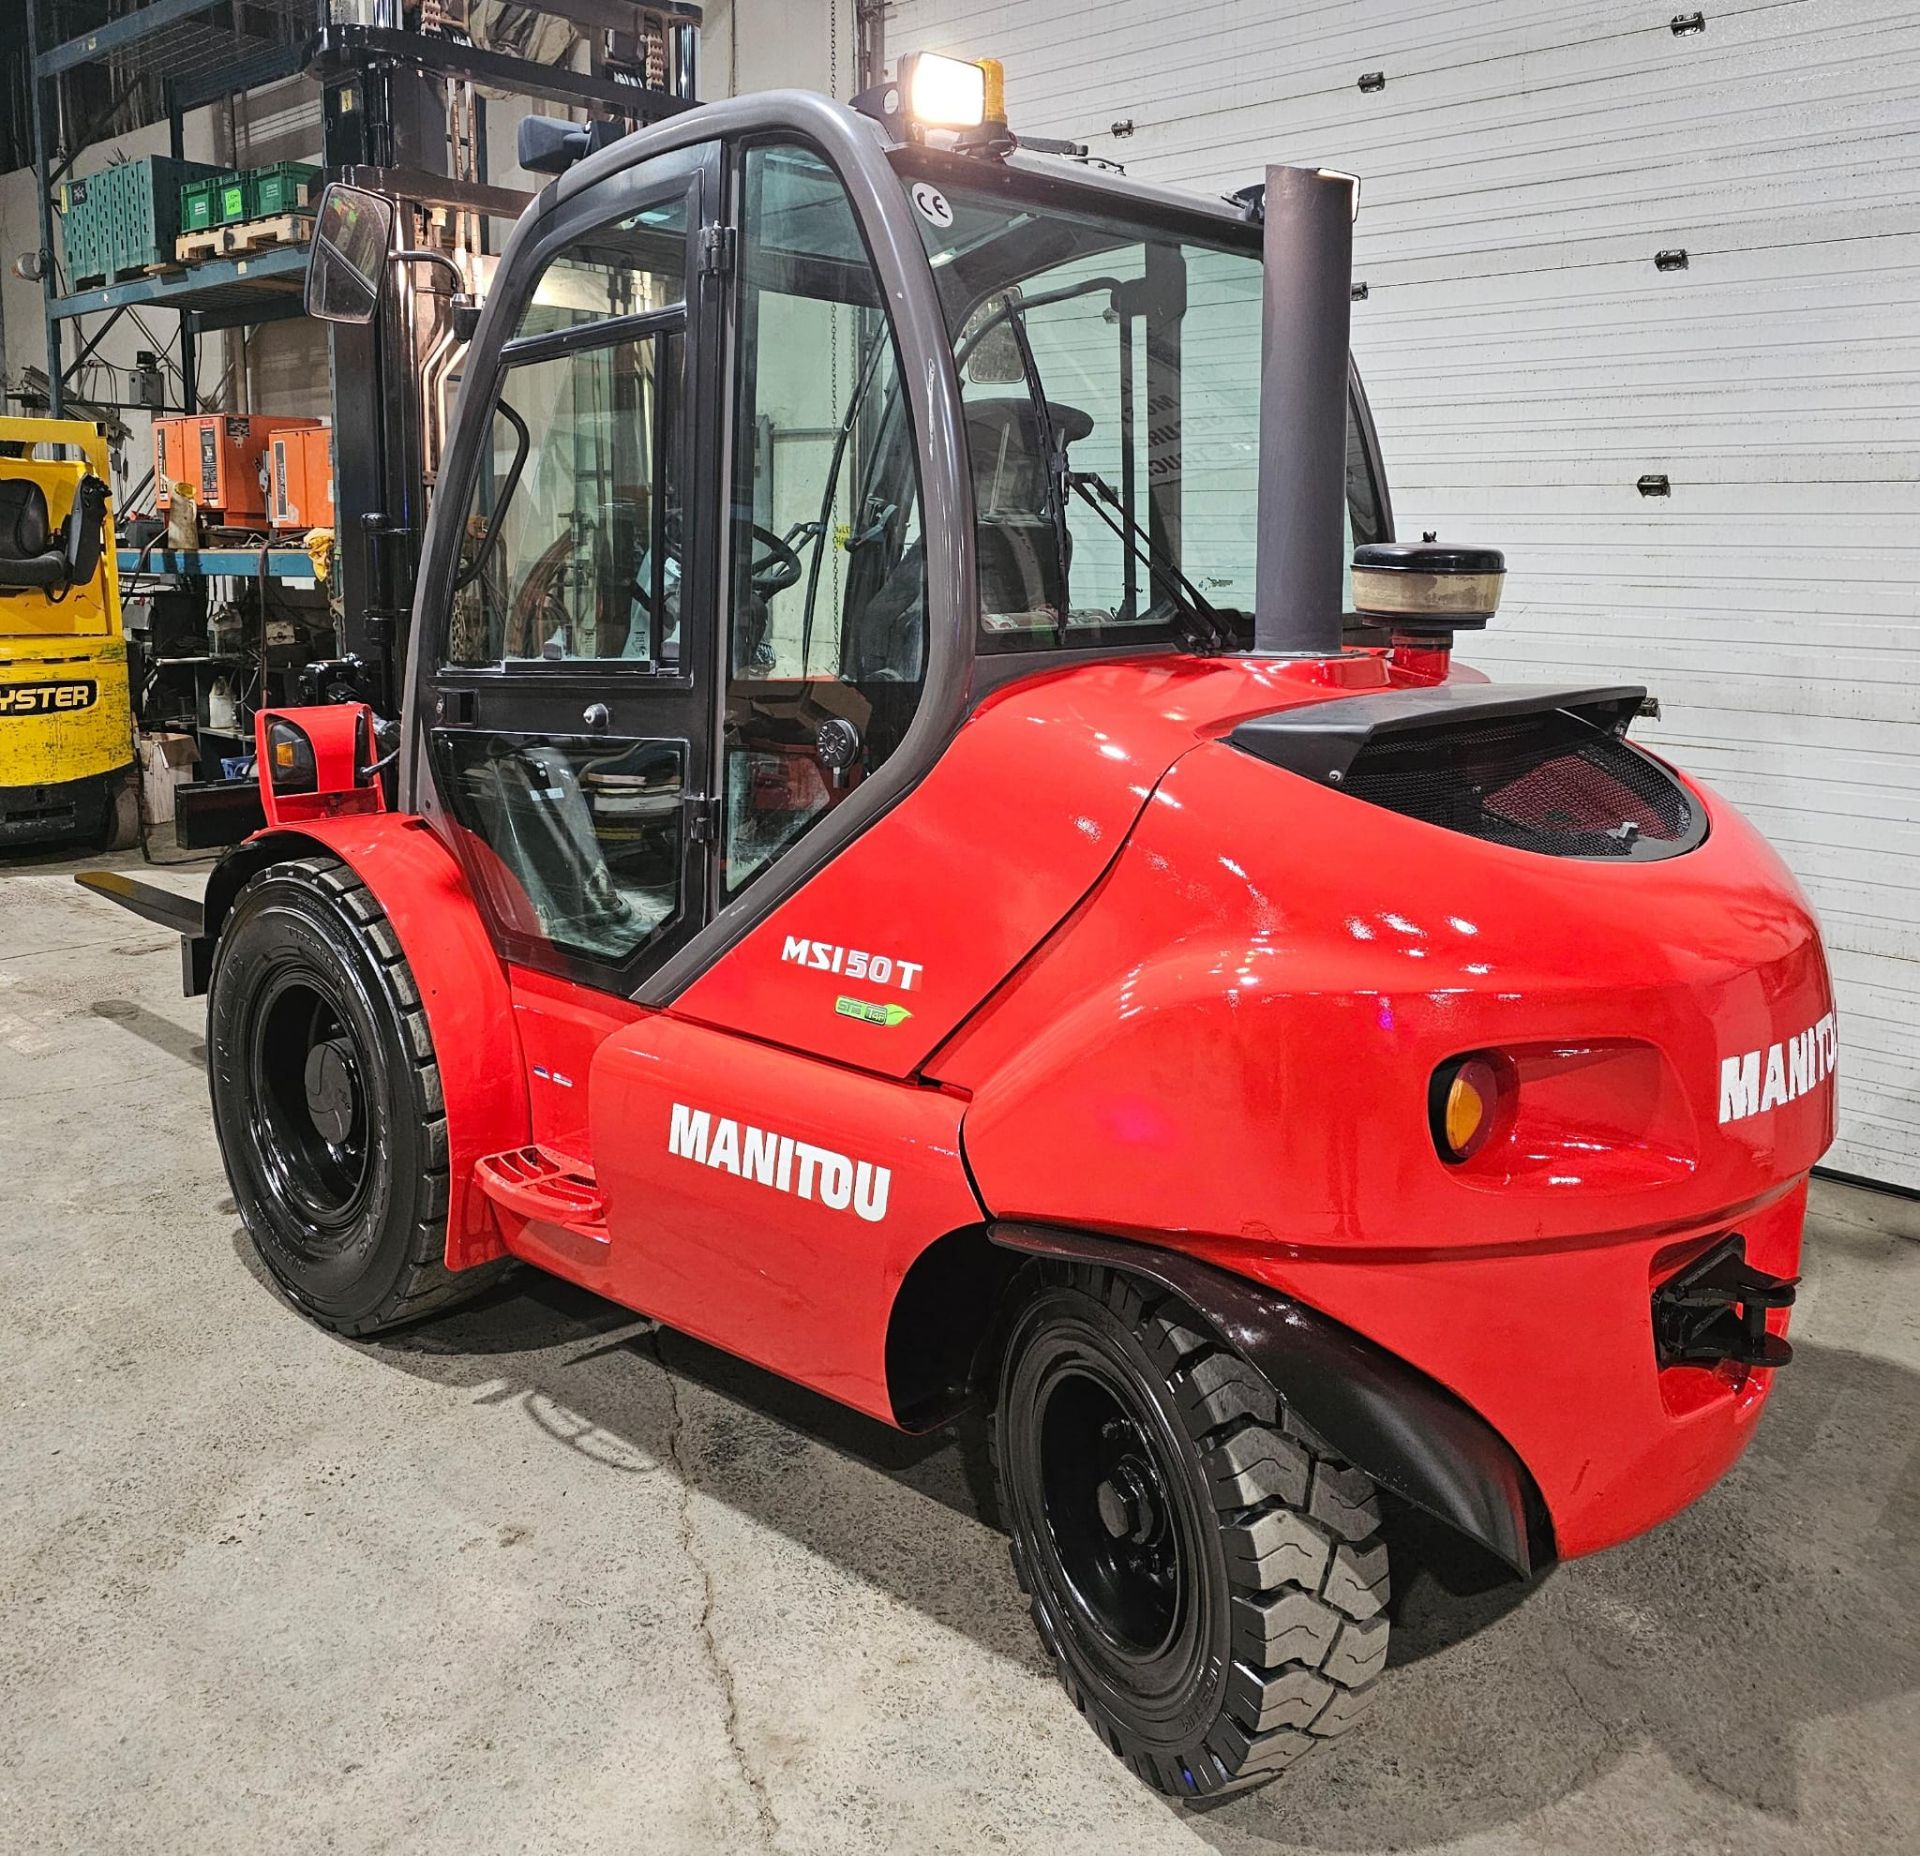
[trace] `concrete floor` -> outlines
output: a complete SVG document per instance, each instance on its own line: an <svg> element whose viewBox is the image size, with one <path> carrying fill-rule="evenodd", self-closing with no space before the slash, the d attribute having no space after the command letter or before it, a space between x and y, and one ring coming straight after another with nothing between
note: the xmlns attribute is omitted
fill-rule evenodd
<svg viewBox="0 0 1920 1856"><path fill-rule="evenodd" d="M1728 1482L1653 1537L1555 1573L1522 1602L1451 1599L1423 1580L1406 1595L1389 1691L1365 1728L1260 1794L1196 1815L1151 1797L1102 1751L1042 1665L997 1536L980 1518L976 1448L908 1442L579 1293L530 1276L482 1305L382 1344L343 1344L283 1308L254 1263L220 1172L201 1073L202 1005L181 999L170 938L78 891L61 862L0 867L0 1148L8 1205L0 1256L0 1850L114 1852L958 1851L1133 1851L1911 1851L1920 1812L1920 1454L1920 1206L1823 1188L1791 1368L1755 1447Z"/></svg>

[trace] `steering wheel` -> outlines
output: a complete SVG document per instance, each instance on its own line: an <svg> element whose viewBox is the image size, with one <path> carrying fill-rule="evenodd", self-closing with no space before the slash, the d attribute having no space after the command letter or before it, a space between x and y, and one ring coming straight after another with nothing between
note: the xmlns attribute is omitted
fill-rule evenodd
<svg viewBox="0 0 1920 1856"><path fill-rule="evenodd" d="M758 551L750 561L747 578L752 592L763 602L797 583L803 577L804 567L799 555L789 543L770 530L754 523L749 530Z"/></svg>

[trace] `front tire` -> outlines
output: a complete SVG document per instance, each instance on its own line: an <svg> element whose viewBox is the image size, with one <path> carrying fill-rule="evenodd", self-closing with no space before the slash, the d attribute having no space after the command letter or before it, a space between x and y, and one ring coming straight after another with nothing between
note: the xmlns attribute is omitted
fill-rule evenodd
<svg viewBox="0 0 1920 1856"><path fill-rule="evenodd" d="M994 1427L994 1455L1016 1572L1062 1684L1113 1752L1154 1789L1191 1800L1267 1781L1321 1740L1346 1732L1370 1704L1387 1648L1388 1565L1373 1485L1284 1412L1271 1386L1177 1298L1103 1269L1038 1265L1010 1330Z"/></svg>
<svg viewBox="0 0 1920 1856"><path fill-rule="evenodd" d="M226 1172L245 1225L261 1259L290 1300L320 1325L349 1336L365 1336L439 1311L496 1281L504 1264L452 1273L444 1263L449 1197L447 1126L439 1071L418 988L394 930L374 896L342 862L318 855L270 865L241 888L219 938L209 988L208 1042L210 1089Z"/></svg>

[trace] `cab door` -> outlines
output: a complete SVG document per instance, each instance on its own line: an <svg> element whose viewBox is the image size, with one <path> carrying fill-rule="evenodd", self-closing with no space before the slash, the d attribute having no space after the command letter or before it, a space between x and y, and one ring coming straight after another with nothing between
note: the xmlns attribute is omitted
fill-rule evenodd
<svg viewBox="0 0 1920 1856"><path fill-rule="evenodd" d="M716 293L705 290L698 257L718 204L718 145L660 156L561 207L514 297L500 302L506 337L464 388L483 402L461 408L461 474L442 483L436 522L463 511L458 548L442 552L424 646L424 806L441 817L509 972L537 1142L586 1160L586 1074L595 1043L638 1013L627 997L707 920L714 810L710 705L716 648L714 461L720 433L704 374L718 364Z"/></svg>
<svg viewBox="0 0 1920 1856"><path fill-rule="evenodd" d="M557 229L484 383L488 420L463 480L442 486L465 512L464 530L441 592L426 706L431 790L513 979L523 1045L534 1074L535 1137L579 1149L585 1137L585 1062L598 1035L635 1015L625 996L705 922L713 845L712 710L716 649L714 497L697 489L712 474L719 431L700 381L717 356L696 255L716 207L717 150L712 145L665 156L574 203L576 225Z"/></svg>

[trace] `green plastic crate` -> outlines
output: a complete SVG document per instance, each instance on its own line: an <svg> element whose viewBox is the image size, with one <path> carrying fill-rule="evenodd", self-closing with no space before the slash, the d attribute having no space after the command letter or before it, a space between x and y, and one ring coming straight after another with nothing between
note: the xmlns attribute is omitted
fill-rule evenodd
<svg viewBox="0 0 1920 1856"><path fill-rule="evenodd" d="M92 191L86 179L62 183L55 188L54 203L62 225L62 239L69 279L81 279L99 276L104 269L103 210L89 199Z"/></svg>
<svg viewBox="0 0 1920 1856"><path fill-rule="evenodd" d="M220 225L239 223L255 216L251 209L248 176L244 173L231 173L220 176L213 203L213 224Z"/></svg>
<svg viewBox="0 0 1920 1856"><path fill-rule="evenodd" d="M96 280L121 281L155 265L173 263L180 224L180 193L189 181L217 176L221 170L207 164L179 161L163 156L150 156L104 168L65 188L64 241L69 279L76 284Z"/></svg>
<svg viewBox="0 0 1920 1856"><path fill-rule="evenodd" d="M111 221L108 235L113 272L117 277L135 274L154 264L173 264L179 229L179 196L182 185L193 179L218 175L217 167L151 155L103 171L109 180Z"/></svg>
<svg viewBox="0 0 1920 1856"><path fill-rule="evenodd" d="M181 232L186 233L209 230L216 224L215 209L222 186L234 177L226 174L219 174L213 177L187 181L180 189L179 220Z"/></svg>
<svg viewBox="0 0 1920 1856"><path fill-rule="evenodd" d="M309 203L311 188L322 172L318 167L300 163L284 162L248 171L244 178L248 189L251 218L268 218L305 209Z"/></svg>

